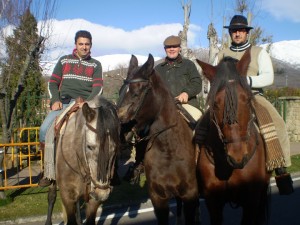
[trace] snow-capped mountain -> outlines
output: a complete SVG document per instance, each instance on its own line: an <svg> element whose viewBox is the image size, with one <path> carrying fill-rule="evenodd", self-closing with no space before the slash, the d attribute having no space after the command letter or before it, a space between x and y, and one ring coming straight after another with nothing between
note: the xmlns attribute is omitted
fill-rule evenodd
<svg viewBox="0 0 300 225"><path fill-rule="evenodd" d="M273 43L271 46L270 53L271 57L286 63L290 64L294 66L298 69L300 69L300 40L293 40L289 41L284 41ZM262 45L262 47L266 47L266 45Z"/></svg>
<svg viewBox="0 0 300 225"><path fill-rule="evenodd" d="M115 70L119 68L127 68L129 65L129 63L131 56L130 54L115 54L111 55L107 55L95 57L94 58L100 61L102 66L103 72L106 72L111 70ZM40 65L43 70L43 75L48 76L50 76L57 62L57 60L53 60L55 61L42 61ZM148 54L147 56L139 55L135 55L138 59L138 61L140 65L147 61L148 57ZM154 57L155 62L156 61L162 58L158 57Z"/></svg>
<svg viewBox="0 0 300 225"><path fill-rule="evenodd" d="M284 41L273 43L271 47L270 52L271 57L275 59L291 65L296 69L300 69L300 40L293 40L291 41ZM108 55L93 57L101 62L104 73L108 71L113 70L120 68L127 68L132 54L113 54L112 55ZM41 66L43 70L43 75L50 76L53 70L57 60L51 61L42 61ZM140 64L143 64L147 59L149 55L135 55L138 59ZM155 61L161 59L161 57L154 57ZM266 45L262 45L262 47L266 47Z"/></svg>

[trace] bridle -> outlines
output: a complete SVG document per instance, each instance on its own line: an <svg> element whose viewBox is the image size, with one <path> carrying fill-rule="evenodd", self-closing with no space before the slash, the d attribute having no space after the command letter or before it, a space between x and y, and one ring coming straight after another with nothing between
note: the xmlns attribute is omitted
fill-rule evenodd
<svg viewBox="0 0 300 225"><path fill-rule="evenodd" d="M124 80L124 83L120 91L120 97L117 106L119 107L121 104L124 98L129 85L133 83L145 82L148 84L146 88L142 91L138 104L131 119L132 121L136 119L137 116L145 101L147 95L152 87L151 82L149 79L137 78L136 79L126 80ZM148 151L151 147L153 143L155 138L160 134L169 129L176 126L178 124L176 123L175 123L160 130L150 135L145 136L141 138L139 136L133 126L132 131L137 138L138 136L137 140L132 144L135 145L140 142L143 141L147 141L152 140L152 141L149 148L147 148Z"/></svg>
<svg viewBox="0 0 300 225"><path fill-rule="evenodd" d="M121 88L120 93L120 97L117 106L118 107L120 106L125 96L127 90L130 84L135 83L145 82L148 84L146 88L142 91L141 96L139 99L138 105L135 110L133 116L131 120L134 120L138 114L141 108L144 103L146 97L149 91L152 87L151 82L150 83L149 79L137 78L136 79L126 80L124 80L124 83L122 87Z"/></svg>
<svg viewBox="0 0 300 225"><path fill-rule="evenodd" d="M251 131L256 128L254 128L255 124L255 115L254 110L252 104L250 104L250 111L251 117L247 125L247 130L246 135L241 137L228 139L224 135L221 128L222 126L223 129L223 126L227 123L232 124L234 123L226 122L226 119L223 118L222 121L221 126L220 128L220 126L218 122L217 117L214 111L211 112L211 116L210 117L212 122L216 128L218 133L218 136L223 146L224 152L225 150L226 155L228 155L228 150L227 145L229 144L243 142L247 142L247 145L251 135ZM250 153L246 155L246 156L243 161L242 166L246 165L248 161L252 158L256 151L257 147L259 143L258 138L258 132L254 132L255 136L255 143ZM238 165L232 165L235 169L235 166L238 168L240 167ZM237 124L237 121L233 122Z"/></svg>
<svg viewBox="0 0 300 225"><path fill-rule="evenodd" d="M91 176L90 172L89 171L87 172L86 170L87 176L89 181L93 183L95 187L100 189L103 190L111 189L111 186L108 184L101 185L97 184L97 183ZM114 170L115 158L114 156L112 160L113 162L109 169L110 169L109 174L108 180L111 180L113 176ZM97 129L96 129L91 125L87 122L86 121L86 125L88 129L96 134L98 133ZM84 152L84 156L86 164L89 165L88 162L88 160L86 156L86 151L82 151ZM109 143L108 146L111 146L111 144ZM110 138L109 139L108 137L109 141L110 142ZM110 148L109 151L110 153ZM110 161L109 164L110 166Z"/></svg>
<svg viewBox="0 0 300 225"><path fill-rule="evenodd" d="M75 173L81 177L84 183L89 184L92 182L95 187L100 189L103 190L111 189L111 187L109 184L101 185L97 184L97 183L92 177L89 169L89 165L85 150L83 151L84 159L84 163L76 151L76 156L79 167L83 168L85 174L83 174L80 170L78 171L72 166L64 156L62 149L62 146L60 149L64 158L64 160L68 167ZM87 122L85 124L88 129L94 133L98 133L97 129ZM108 179L111 180L113 176L113 171L114 161L113 164L110 169L111 169ZM62 138L61 142L61 146L64 144L63 143L63 138L61 137ZM68 120L65 122L68 123ZM67 123L65 126L67 127ZM110 143L109 146L111 146ZM84 164L85 161L85 166Z"/></svg>

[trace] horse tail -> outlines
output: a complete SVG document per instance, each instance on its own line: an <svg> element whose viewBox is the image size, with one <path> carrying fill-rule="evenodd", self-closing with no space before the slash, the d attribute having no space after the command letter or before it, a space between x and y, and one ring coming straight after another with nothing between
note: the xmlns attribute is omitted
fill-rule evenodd
<svg viewBox="0 0 300 225"><path fill-rule="evenodd" d="M119 142L120 132L120 125L116 110L114 104L107 100L101 97L98 118L98 122L97 126L98 126L97 130L99 130L100 146L100 151L98 157L98 177L105 182L107 181L107 177L105 171L109 170L110 155L109 153L110 149L109 148L113 145L109 144L112 142L116 149L119 149L120 141Z"/></svg>

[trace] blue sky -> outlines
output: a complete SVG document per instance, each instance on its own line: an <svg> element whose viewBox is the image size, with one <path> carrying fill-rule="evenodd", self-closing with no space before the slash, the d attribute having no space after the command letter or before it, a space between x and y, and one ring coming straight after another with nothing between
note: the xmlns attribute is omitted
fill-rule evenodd
<svg viewBox="0 0 300 225"><path fill-rule="evenodd" d="M90 30L93 36L93 50L96 55L123 53L147 54L147 51L162 57L164 53L162 43L164 38L172 34L177 35L182 28L183 21L184 22L182 5L182 0L88 0L84 1L80 0L58 0L58 5L55 17L59 23L54 28L54 37L60 36L60 39L51 41L56 44L59 43L67 47L73 44L73 36L77 29L85 29ZM252 26L260 26L266 35L273 35L273 41L276 42L287 40L300 40L300 15L299 11L300 5L300 0L255 0L250 3L250 7L253 14L253 19ZM235 0L192 0L192 7L188 39L189 48L208 47L207 30L209 23L213 22L220 38L222 34L223 17L226 16L226 25L229 24L231 16L237 13L234 10ZM64 31L69 37L62 38Z"/></svg>

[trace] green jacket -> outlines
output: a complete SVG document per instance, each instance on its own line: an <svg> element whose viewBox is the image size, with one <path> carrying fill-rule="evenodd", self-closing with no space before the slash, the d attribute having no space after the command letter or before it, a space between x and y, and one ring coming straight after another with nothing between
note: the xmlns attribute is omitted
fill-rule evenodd
<svg viewBox="0 0 300 225"><path fill-rule="evenodd" d="M191 60L184 58L180 56L174 61L169 61L166 57L164 62L156 66L155 69L160 75L162 79L165 83L174 97L178 96L180 93L185 92L188 94L189 98L188 104L192 105L199 109L200 106L197 100L196 96L201 92L202 86L202 81L199 73L195 65Z"/></svg>

